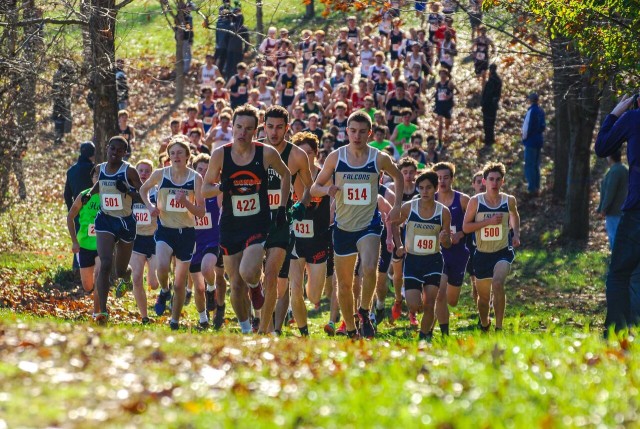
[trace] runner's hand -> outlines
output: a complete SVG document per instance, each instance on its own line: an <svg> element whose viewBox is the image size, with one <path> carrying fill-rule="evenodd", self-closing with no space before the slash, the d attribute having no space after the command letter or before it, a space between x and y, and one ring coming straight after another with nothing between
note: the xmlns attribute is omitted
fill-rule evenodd
<svg viewBox="0 0 640 429"><path fill-rule="evenodd" d="M120 179L117 179L115 185L116 189L121 192L126 194L129 190L124 180Z"/></svg>
<svg viewBox="0 0 640 429"><path fill-rule="evenodd" d="M221 193L224 193L230 191L230 182L229 180L225 178L226 179L221 179L221 180L218 185L218 188Z"/></svg>
<svg viewBox="0 0 640 429"><path fill-rule="evenodd" d="M295 220L300 221L304 218L306 211L306 207L300 202L296 202L292 207L289 212L291 217Z"/></svg>
<svg viewBox="0 0 640 429"><path fill-rule="evenodd" d="M282 206L279 206L277 210L274 222L277 228L281 228L288 224L287 213L286 208Z"/></svg>
<svg viewBox="0 0 640 429"><path fill-rule="evenodd" d="M78 242L72 244L72 251L74 254L79 253L80 247Z"/></svg>
<svg viewBox="0 0 640 429"><path fill-rule="evenodd" d="M89 201L91 197L89 191L81 196L81 201L83 206L87 204Z"/></svg>
<svg viewBox="0 0 640 429"><path fill-rule="evenodd" d="M337 186L335 185L331 185L327 191L327 195L328 195L331 197L335 198L336 193L341 189Z"/></svg>
<svg viewBox="0 0 640 429"><path fill-rule="evenodd" d="M405 250L404 246L401 246L397 248L395 252L398 257L401 257L405 255Z"/></svg>

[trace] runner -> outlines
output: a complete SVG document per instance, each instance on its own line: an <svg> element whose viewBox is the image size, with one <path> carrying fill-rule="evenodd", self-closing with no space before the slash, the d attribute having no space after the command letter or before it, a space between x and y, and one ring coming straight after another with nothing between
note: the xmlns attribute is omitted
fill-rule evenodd
<svg viewBox="0 0 640 429"><path fill-rule="evenodd" d="M306 268L307 277L306 294L309 300L318 308L325 282L327 271L326 269L330 237L330 211L331 203L329 195L322 197L311 198L303 219L294 221L293 228L296 237L294 254L290 264L289 273L291 292L291 304L295 320L302 335L308 335L307 318L307 312L304 300L304 273ZM310 133L305 132L294 135L292 142L308 155L311 177L315 179L321 168L315 163L318 151L318 140L316 136ZM304 195L307 189L301 177L294 181L295 196Z"/></svg>
<svg viewBox="0 0 640 429"><path fill-rule="evenodd" d="M501 163L488 163L483 170L483 179L487 191L471 198L464 218L463 229L466 234L475 233L476 243L477 248L474 254L474 269L476 276L476 286L478 294L478 310L481 330L486 333L492 324L489 317L490 299L493 292L493 305L495 313L495 330L502 331L506 302L504 284L515 256L513 249L520 246L520 221L515 197L500 192L506 172L505 166ZM509 225L513 230L513 238L509 239Z"/></svg>
<svg viewBox="0 0 640 429"><path fill-rule="evenodd" d="M199 315L199 328L208 329L211 323L207 313L216 309L214 324L215 329L220 328L224 320L224 295L227 288L217 291L218 295L222 294L222 305L216 305L216 273L215 269L219 255L219 221L220 213L218 197L204 199L206 211L204 216L195 218L196 247L189 270L194 286L195 293L194 298L195 305ZM210 159L209 155L202 154L193 159L192 168L202 176L206 175Z"/></svg>
<svg viewBox="0 0 640 429"><path fill-rule="evenodd" d="M119 110L118 113L118 121L117 134L125 138L128 143L127 155L126 155L125 159L129 158L135 145L135 131L134 127L130 126L128 122L129 114L127 110Z"/></svg>
<svg viewBox="0 0 640 429"><path fill-rule="evenodd" d="M187 279L195 245L195 221L194 216L203 217L205 213L204 201L201 194L202 177L188 166L191 153L188 143L183 138L177 137L166 147L170 162L170 166L155 170L141 188L141 197L151 215L158 215L159 221L155 234L158 278L161 289L154 308L158 316L163 315L166 309L167 301L172 299L169 284L169 274L171 267L171 258L175 255L174 295L171 307L171 317L169 323L171 330L178 330L181 313L185 301ZM157 203L153 204L149 198L150 189L157 187Z"/></svg>
<svg viewBox="0 0 640 429"><path fill-rule="evenodd" d="M338 277L338 296L341 310L346 324L348 337L358 338L354 317L353 275L357 256L360 256L363 279L361 306L357 312L362 317L361 328L362 336L370 338L375 335L373 326L369 317L369 310L376 285L376 267L380 251L379 243L382 227L380 214L377 209L378 199L378 185L380 172L384 171L392 177L398 193L403 192L403 180L391 157L366 144L371 134L372 123L368 115L361 111L356 111L349 117L347 128L349 139L348 145L329 154L320 173L311 189L311 197L322 197L326 195L336 198L335 228L333 234L336 273ZM389 215L391 221L397 220L401 200L397 199ZM335 183L330 180L334 177Z"/></svg>
<svg viewBox="0 0 640 429"><path fill-rule="evenodd" d="M417 163L415 160L409 157L405 157L400 159L397 166L401 173L403 178L403 191L401 195L396 191L395 184L390 184L389 189L395 193L395 198L400 197L402 203L412 200L419 193L416 185ZM392 308L391 321L394 322L402 315L402 303L403 299L402 295L403 279L403 257L395 251L402 242L396 242L396 248L392 254L391 262L393 270L393 276L392 280L395 293L395 300ZM417 321L415 312L410 311L409 316L411 326L417 327ZM401 229L401 235L404 235L404 229Z"/></svg>
<svg viewBox="0 0 640 429"><path fill-rule="evenodd" d="M440 81L436 83L434 112L436 113L438 122L438 152L442 151L444 141L448 143L449 137L449 130L451 123L452 111L454 104L453 95L454 97L454 92L459 92L451 79L451 72L445 68L439 70ZM443 140L443 128L446 129L446 135Z"/></svg>
<svg viewBox="0 0 640 429"><path fill-rule="evenodd" d="M485 84L490 61L490 47L491 49L491 55L495 54L495 46L492 40L486 36L487 28L481 25L478 29L479 36L473 40L472 49L471 47L474 63L474 69L476 77L480 78L483 88Z"/></svg>
<svg viewBox="0 0 640 429"><path fill-rule="evenodd" d="M451 247L443 250L444 264L443 281L438 294L436 309L442 335L448 335L449 329L449 311L448 306L456 307L458 302L469 257L469 251L466 245L465 234L462 229L464 217L469 201L469 196L453 189L453 185L456 169L452 163L441 162L432 166L438 177L438 189L435 199L449 209L451 220Z"/></svg>
<svg viewBox="0 0 640 429"><path fill-rule="evenodd" d="M128 142L122 136L114 136L109 141L107 148L107 161L99 165L99 179L92 189L89 195L100 193L100 209L95 219L95 226L97 250L101 262L96 284L99 301L99 311L95 319L98 324L105 324L108 320L108 312L107 303L109 290L111 283L110 276L115 266L115 275L128 285L131 277L131 269L128 265L130 259L136 232L136 222L132 210L132 204L133 198L138 198L138 190L141 184L137 171L122 159L128 151Z"/></svg>
<svg viewBox="0 0 640 429"><path fill-rule="evenodd" d="M262 264L265 252L264 248L270 224L270 215L267 184L268 180L267 168L272 167L281 177L281 202L272 221L280 228L287 226L286 203L289 198L291 176L288 169L275 149L252 140L258 125L258 112L250 106L242 106L234 111L233 122L233 142L215 150L212 154L203 187L203 197L208 198L223 194L222 209L220 223L220 246L222 251L225 270L229 277L231 288L231 302L238 319L243 334L248 334L252 330L250 318L250 305L247 295L248 286L254 308L261 309L264 303L264 298L260 281L262 270Z"/></svg>
<svg viewBox="0 0 640 429"><path fill-rule="evenodd" d="M95 318L99 312L98 296L94 289L96 278L100 270L100 260L97 253L96 247L95 218L100 208L100 195L96 194L86 197L92 189L88 189L81 192L74 201L67 215L67 225L72 243L72 250L77 260L80 271L80 275L83 288L87 295L91 294L93 299L93 313L92 317ZM91 171L91 175L94 185L98 180L100 168L94 167ZM79 227L76 231L75 219L77 216L79 220Z"/></svg>
<svg viewBox="0 0 640 429"><path fill-rule="evenodd" d="M477 307L478 296L476 286L476 279L475 272L473 269L473 257L476 249L475 234L466 234L466 240L467 248L469 249L470 257L467 266L467 271L470 275L472 286L472 298L473 302ZM483 175L482 171L477 171L472 178L472 188L474 191L474 195L485 192L486 190L483 181Z"/></svg>
<svg viewBox="0 0 640 429"><path fill-rule="evenodd" d="M157 290L159 284L156 271L157 262L156 253L156 245L154 237L157 227L157 216L152 216L151 213L141 201L133 203L133 213L136 219L136 238L134 242L130 263L132 270L133 292L140 314L142 323L147 325L150 321L147 310L147 296L144 287L143 280L145 264L148 266L147 275L147 282L152 290ZM145 159L140 161L136 165L136 169L143 185L148 180L152 173L153 169L153 162ZM151 189L149 199L154 204L156 204L157 190L155 187ZM124 294L127 290L124 288L120 288L116 290L116 296Z"/></svg>
<svg viewBox="0 0 640 429"><path fill-rule="evenodd" d="M206 135L211 127L213 126L214 118L216 111L215 107L215 103L213 99L213 89L209 86L203 87L202 93L204 97L202 101L198 103L198 110L197 114L198 118L202 120L204 133L203 135Z"/></svg>
<svg viewBox="0 0 640 429"><path fill-rule="evenodd" d="M300 221L304 215L305 207L310 201L309 189L312 183L308 157L305 151L284 140L288 130L289 117L288 112L281 106L272 106L265 112L265 127L266 135L265 142L277 150L293 178L299 180L302 186L300 199L291 210L295 219ZM283 294L286 288L289 269L282 270L286 257L293 249L295 237L288 222L283 225L272 225L265 244L266 256L264 277L265 295L265 302L258 332L263 334L267 333L272 319L277 297ZM285 193L287 197L283 202L285 182L274 168L269 168L268 173L269 204L271 211L271 217L275 218L283 205L288 209L292 207L290 192Z"/></svg>
<svg viewBox="0 0 640 429"><path fill-rule="evenodd" d="M247 67L244 62L241 62L236 65L237 74L231 77L227 83L226 87L229 91L230 95L230 106L234 109L244 104L248 101L248 92L252 87L251 82L246 73Z"/></svg>
<svg viewBox="0 0 640 429"><path fill-rule="evenodd" d="M440 247L447 248L452 244L449 231L451 217L447 208L442 204L435 201L434 196L438 183L438 175L432 171L427 171L419 176L415 182L420 196L403 204L400 216L400 221L394 225L394 240L400 244L400 225L406 224L404 243L397 250L398 256L405 256L403 273L405 288L405 294L410 313L418 313L422 308L424 312L420 328L419 339L430 341L432 337L432 328L435 317L436 298L438 294L444 264Z"/></svg>

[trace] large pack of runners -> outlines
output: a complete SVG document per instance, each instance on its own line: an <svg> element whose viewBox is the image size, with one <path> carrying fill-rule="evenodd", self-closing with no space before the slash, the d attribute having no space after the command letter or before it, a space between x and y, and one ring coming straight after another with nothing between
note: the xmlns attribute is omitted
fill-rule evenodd
<svg viewBox="0 0 640 429"><path fill-rule="evenodd" d="M454 80L459 45L454 27L455 2L433 3L414 2L423 25L415 28L404 27L399 8L386 9L376 26L350 15L333 41L321 30L306 29L292 39L286 29L270 28L253 63L238 62L237 73L225 81L212 54L197 74L201 92L193 96L200 100L187 108L185 118L170 121L170 134L160 142L159 160L143 159L132 165L125 160L136 157L134 128L127 124L129 112L120 111L118 132L108 143L106 161L95 168L93 188L80 194L69 213L68 225L81 270L83 287L94 296L94 320L106 324L110 289L116 300L132 289L143 324L167 314L172 331L186 325L181 320L194 305L199 329L224 328L227 317L235 317L242 333L280 334L286 322L294 323L302 336L309 335L308 306L318 310L324 295L330 304L323 325L325 334L369 339L404 316L424 340L431 340L435 327L449 335L449 306L456 307L468 272L471 277L480 330L502 330L506 302L504 284L520 240L516 198L501 191L506 173L504 164L492 161L477 170L471 184L459 184L454 158L449 160L450 129L457 90ZM472 27L471 55L478 80L482 86L495 48L482 25L481 1L472 0L467 11ZM149 319L148 291L154 294L153 317ZM457 190L458 184L474 189L473 197ZM227 296L234 312L227 313Z"/></svg>

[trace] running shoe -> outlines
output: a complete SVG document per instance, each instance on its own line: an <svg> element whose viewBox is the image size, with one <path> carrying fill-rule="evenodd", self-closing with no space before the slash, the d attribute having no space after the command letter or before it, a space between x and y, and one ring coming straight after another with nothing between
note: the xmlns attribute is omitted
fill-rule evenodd
<svg viewBox="0 0 640 429"><path fill-rule="evenodd" d="M419 340L422 341L432 342L433 336L431 332L426 334L421 331L419 333Z"/></svg>
<svg viewBox="0 0 640 429"><path fill-rule="evenodd" d="M141 323L144 325L150 324L150 321L149 317L144 317L141 319Z"/></svg>
<svg viewBox="0 0 640 429"><path fill-rule="evenodd" d="M257 310L261 309L264 304L265 299L264 297L262 285L263 284L259 283L255 288L249 288L249 292L251 301L254 309Z"/></svg>
<svg viewBox="0 0 640 429"><path fill-rule="evenodd" d="M175 322L171 321L169 323L170 328L172 331L176 331L180 329L180 327L179 322Z"/></svg>
<svg viewBox="0 0 640 429"><path fill-rule="evenodd" d="M347 334L347 329L346 324L344 320L343 319L340 326L335 332L335 334L341 336L346 336Z"/></svg>
<svg viewBox="0 0 640 429"><path fill-rule="evenodd" d="M412 329L417 329L419 325L415 312L410 312L409 314L409 318L410 326Z"/></svg>
<svg viewBox="0 0 640 429"><path fill-rule="evenodd" d="M154 306L155 311L158 316L162 316L166 310L167 308L167 301L171 300L172 296L170 291L166 291L161 290L159 294L156 302Z"/></svg>
<svg viewBox="0 0 640 429"><path fill-rule="evenodd" d="M211 291L206 290L205 292L206 306L206 311L208 312L212 312L217 309L216 308L215 290Z"/></svg>
<svg viewBox="0 0 640 429"><path fill-rule="evenodd" d="M222 307L217 306L216 311L214 319L214 329L219 330L223 325L225 320L224 317L225 310L225 306L220 306Z"/></svg>
<svg viewBox="0 0 640 429"><path fill-rule="evenodd" d="M109 316L108 313L104 312L100 313L97 313L95 316L95 322L99 325L106 325L108 321Z"/></svg>
<svg viewBox="0 0 640 429"><path fill-rule="evenodd" d="M202 321L204 322L199 322L199 329L204 331L210 328L210 324L209 321Z"/></svg>
<svg viewBox="0 0 640 429"><path fill-rule="evenodd" d="M384 308L380 309L376 308L375 311L375 316L376 324L379 325L384 319L386 315L386 309Z"/></svg>
<svg viewBox="0 0 640 429"><path fill-rule="evenodd" d="M395 323L395 321L401 317L402 313L402 302L395 301L392 307L390 323Z"/></svg>
<svg viewBox="0 0 640 429"><path fill-rule="evenodd" d="M132 284L131 280L127 281L127 280L121 278L115 289L115 294L116 298L122 298L126 293L128 291L132 289Z"/></svg>
<svg viewBox="0 0 640 429"><path fill-rule="evenodd" d="M190 303L193 295L192 290L187 290L186 292L184 306L188 306Z"/></svg>
<svg viewBox="0 0 640 429"><path fill-rule="evenodd" d="M324 332L329 336L333 337L336 334L335 323L331 321L324 326Z"/></svg>
<svg viewBox="0 0 640 429"><path fill-rule="evenodd" d="M363 318L362 320L360 333L362 337L367 339L371 339L375 337L375 330L372 321L368 318Z"/></svg>
<svg viewBox="0 0 640 429"><path fill-rule="evenodd" d="M253 333L257 333L259 330L260 322L260 318L254 317L252 320L252 329Z"/></svg>

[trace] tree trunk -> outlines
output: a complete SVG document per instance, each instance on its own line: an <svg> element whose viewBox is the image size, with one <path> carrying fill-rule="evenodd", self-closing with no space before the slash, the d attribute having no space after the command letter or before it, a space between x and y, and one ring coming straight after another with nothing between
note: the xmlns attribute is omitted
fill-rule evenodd
<svg viewBox="0 0 640 429"><path fill-rule="evenodd" d="M81 26L82 40L82 46L83 62L82 67L84 71L88 70L91 66L92 62L92 58L91 37L90 30L88 26ZM83 16L87 16L89 12L89 0L81 0L80 7L80 12Z"/></svg>
<svg viewBox="0 0 640 429"><path fill-rule="evenodd" d="M117 123L117 96L115 74L115 34L117 10L115 6L115 0L90 0L90 6L89 26L91 38L91 70L92 80L91 84L95 98L93 111L94 125L94 136L93 140L96 147L96 162L104 161L106 144L115 131Z"/></svg>
<svg viewBox="0 0 640 429"><path fill-rule="evenodd" d="M264 29L263 16L263 4L262 0L258 0L256 3L256 22L257 42L256 46L260 46L264 38L265 33Z"/></svg>
<svg viewBox="0 0 640 429"><path fill-rule="evenodd" d="M26 148L34 135L36 128L36 107L35 102L37 73L40 68L39 59L39 54L43 47L38 30L38 24L25 27L23 32L24 46L18 59L21 63L19 80L16 87L16 101L14 106L18 127L18 143ZM22 2L23 20L35 19L38 15L38 11L35 7L34 0L25 0Z"/></svg>
<svg viewBox="0 0 640 429"><path fill-rule="evenodd" d="M569 157L568 182L563 233L565 237L578 240L587 239L589 234L590 171L591 148L593 137L593 133L597 119L600 102L597 84L589 82L589 76L584 75L576 84L576 88L570 91L570 97L568 101L568 107L571 136L571 143Z"/></svg>
<svg viewBox="0 0 640 429"><path fill-rule="evenodd" d="M184 10L185 6L184 1L180 0L177 3L177 11L175 21L176 56L175 69L175 86L174 105L177 106L184 100L185 85L184 68L184 58L183 54L184 44L184 35L185 21Z"/></svg>
<svg viewBox="0 0 640 429"><path fill-rule="evenodd" d="M314 0L309 0L306 5L306 9L304 18L309 20L315 18Z"/></svg>
<svg viewBox="0 0 640 429"><path fill-rule="evenodd" d="M553 78L553 85L555 116L554 166L553 193L554 198L561 200L565 199L567 188L567 176L569 164L570 135L569 124L569 115L566 97L571 81L568 70L566 55L566 45L568 41L565 39L557 38L552 40L551 44L552 50Z"/></svg>

